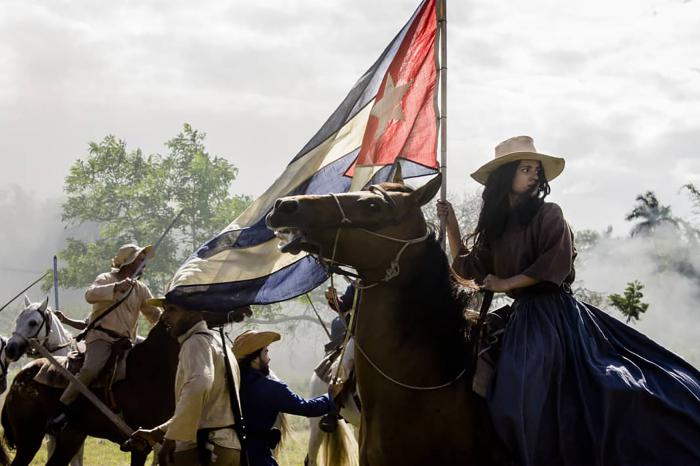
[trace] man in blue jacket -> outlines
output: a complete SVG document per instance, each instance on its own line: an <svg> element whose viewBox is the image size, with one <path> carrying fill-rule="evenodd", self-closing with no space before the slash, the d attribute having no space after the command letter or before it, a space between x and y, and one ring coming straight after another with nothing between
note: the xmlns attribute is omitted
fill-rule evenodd
<svg viewBox="0 0 700 466"><path fill-rule="evenodd" d="M237 359L241 372L240 400L247 431L247 455L250 462L248 466L278 466L272 452L280 438L279 431L272 429L280 412L308 417L320 417L336 407L328 394L307 400L297 395L284 383L270 378L270 359L268 345L281 339L280 333L272 332L245 331L236 338L233 345L233 352Z"/></svg>

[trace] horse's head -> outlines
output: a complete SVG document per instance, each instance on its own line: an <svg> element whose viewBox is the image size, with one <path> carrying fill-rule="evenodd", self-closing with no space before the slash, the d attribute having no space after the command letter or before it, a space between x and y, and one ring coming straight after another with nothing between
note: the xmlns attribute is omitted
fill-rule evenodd
<svg viewBox="0 0 700 466"><path fill-rule="evenodd" d="M0 394L4 393L7 387L7 375L9 366L9 362L6 356L5 350L6 348L7 342L6 338L0 336Z"/></svg>
<svg viewBox="0 0 700 466"><path fill-rule="evenodd" d="M268 227L274 230L281 239L280 250L294 254L306 251L354 268L361 273L383 272L402 247L402 241L424 237L428 233L421 207L432 199L440 187L442 176L438 175L425 185L415 190L402 184L390 183L374 186L362 191L339 194L295 196L285 197L277 200L273 209L266 219Z"/></svg>
<svg viewBox="0 0 700 466"><path fill-rule="evenodd" d="M25 308L17 317L14 331L5 348L5 354L10 361L16 361L26 352L28 345L28 340L35 337L41 341L47 338L51 329L51 311L48 307L48 295L42 303L32 303L25 295L24 300Z"/></svg>

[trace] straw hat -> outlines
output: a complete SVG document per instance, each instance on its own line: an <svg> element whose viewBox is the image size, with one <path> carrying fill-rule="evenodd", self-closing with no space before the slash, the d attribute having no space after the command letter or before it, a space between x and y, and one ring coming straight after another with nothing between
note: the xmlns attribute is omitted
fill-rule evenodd
<svg viewBox="0 0 700 466"><path fill-rule="evenodd" d="M150 245L142 248L135 244L126 244L121 246L116 256L112 260L112 272L118 272L123 267L132 263L142 252L146 252L146 257L149 258L154 257L153 246Z"/></svg>
<svg viewBox="0 0 700 466"><path fill-rule="evenodd" d="M519 160L536 160L541 161L546 179L550 181L557 177L563 171L566 161L562 158L538 153L535 148L533 139L528 136L516 136L502 142L495 147L495 159L481 166L478 170L471 174L472 178L484 186L488 179L489 175L499 167L508 163Z"/></svg>
<svg viewBox="0 0 700 466"><path fill-rule="evenodd" d="M247 330L236 337L233 343L233 352L236 358L240 360L253 353L267 346L273 342L281 340L281 336L279 333L270 331L259 331Z"/></svg>

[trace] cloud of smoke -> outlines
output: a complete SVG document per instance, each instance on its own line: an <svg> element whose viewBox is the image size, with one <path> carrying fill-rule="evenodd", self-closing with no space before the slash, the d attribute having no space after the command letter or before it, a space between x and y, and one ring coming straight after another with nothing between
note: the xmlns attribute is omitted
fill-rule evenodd
<svg viewBox="0 0 700 466"><path fill-rule="evenodd" d="M643 301L650 304L648 311L642 315L639 321L631 325L658 343L681 356L696 366L700 365L700 332L698 302L700 298L700 250L695 243L671 228L660 228L648 235L631 237L603 237L581 256L581 262L577 261L577 277L587 289L607 294L614 293L622 294L627 282L638 280L645 285ZM620 313L609 305L606 310L616 318L625 320Z"/></svg>

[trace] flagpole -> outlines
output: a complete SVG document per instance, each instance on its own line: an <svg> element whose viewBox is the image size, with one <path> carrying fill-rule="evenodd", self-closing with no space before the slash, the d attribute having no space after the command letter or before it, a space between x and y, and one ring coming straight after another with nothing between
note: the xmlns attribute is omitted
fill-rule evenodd
<svg viewBox="0 0 700 466"><path fill-rule="evenodd" d="M447 85L447 39L446 0L438 0L437 8L440 45L439 79L440 89L440 114L439 118L440 126L440 138L441 166L442 182L440 194L440 200L445 202L447 193ZM446 216L440 216L440 230L441 246L443 250L446 250Z"/></svg>

